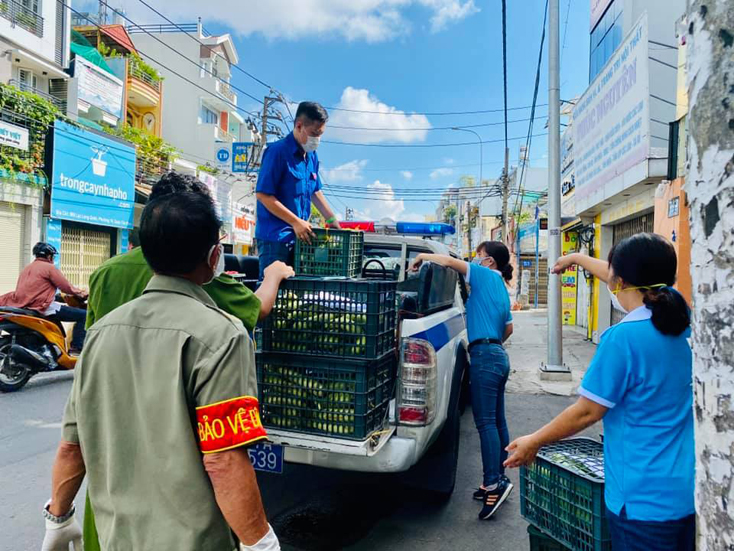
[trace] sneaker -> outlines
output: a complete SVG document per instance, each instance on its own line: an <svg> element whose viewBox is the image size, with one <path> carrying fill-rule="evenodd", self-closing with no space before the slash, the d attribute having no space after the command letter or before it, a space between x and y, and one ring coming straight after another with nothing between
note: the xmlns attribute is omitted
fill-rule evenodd
<svg viewBox="0 0 734 551"><path fill-rule="evenodd" d="M501 482L496 489L491 491L486 491L484 501L484 505L478 516L479 520L487 520L492 517L507 498L513 489L513 485Z"/></svg>
<svg viewBox="0 0 734 551"><path fill-rule="evenodd" d="M487 491L480 486L473 494L473 500L484 501ZM500 475L500 484L508 485L511 490L514 486L508 477L504 475Z"/></svg>

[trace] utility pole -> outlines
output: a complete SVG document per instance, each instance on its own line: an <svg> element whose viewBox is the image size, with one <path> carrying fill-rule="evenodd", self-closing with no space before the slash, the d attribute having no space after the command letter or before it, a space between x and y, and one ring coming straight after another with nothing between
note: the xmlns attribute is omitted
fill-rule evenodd
<svg viewBox="0 0 734 551"><path fill-rule="evenodd" d="M734 321L734 286L730 285L734 277L734 233L730 206L734 198L734 178L731 159L734 154L731 101L734 92L726 82L726 75L734 72L731 41L734 17L730 2L705 2L697 0L688 3L686 29L690 29L686 37L688 95L691 101L689 113L685 124L688 134L688 170L685 185L690 203L691 264L684 269L690 269L692 281L692 335L694 404L691 414L694 425L696 457L696 479L695 490L698 534L697 549L710 551L734 549L734 518L731 511L731 500L734 429L732 403L734 380L731 375L733 360L730 332Z"/></svg>
<svg viewBox="0 0 734 551"><path fill-rule="evenodd" d="M469 199L466 202L467 233L468 247L467 255L471 261L472 249L472 209L471 204Z"/></svg>
<svg viewBox="0 0 734 551"><path fill-rule="evenodd" d="M508 236L508 208L510 187L509 180L509 148L505 148L504 169L503 174L502 197L502 239L505 244L509 245Z"/></svg>
<svg viewBox="0 0 734 551"><path fill-rule="evenodd" d="M559 45L560 23L559 0L549 0L549 155L548 196L548 356L546 365L541 365L541 376L552 373L549 377L562 377L570 380L571 372L563 365L562 346L562 329L561 284L560 275L550 273L550 268L561 255L561 235L560 128L560 56Z"/></svg>

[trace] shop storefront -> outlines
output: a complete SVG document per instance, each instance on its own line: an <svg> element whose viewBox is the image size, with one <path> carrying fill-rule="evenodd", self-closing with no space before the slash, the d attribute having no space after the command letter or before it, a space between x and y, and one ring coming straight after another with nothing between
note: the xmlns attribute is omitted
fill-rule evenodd
<svg viewBox="0 0 734 551"><path fill-rule="evenodd" d="M50 147L52 159L52 177L50 214L46 222L46 239L60 250L56 263L72 284L84 287L93 271L107 259L128 248L128 231L133 228L134 211L136 155L134 148L108 136L56 121Z"/></svg>
<svg viewBox="0 0 734 551"><path fill-rule="evenodd" d="M632 27L628 34L576 104L573 114L574 192L575 213L581 222L580 226L566 229L576 229L586 238L594 237L588 245L580 238L581 246L598 258L605 259L614 244L626 237L644 231L653 231L653 213L656 187L667 177L667 132L658 128L659 122L674 119L674 107L655 98L665 96L675 75L659 74L659 68L649 66L648 15L643 15ZM587 303L580 308L590 307L589 332L595 343L607 327L619 321L620 314L613 312L607 286L594 279L582 292Z"/></svg>

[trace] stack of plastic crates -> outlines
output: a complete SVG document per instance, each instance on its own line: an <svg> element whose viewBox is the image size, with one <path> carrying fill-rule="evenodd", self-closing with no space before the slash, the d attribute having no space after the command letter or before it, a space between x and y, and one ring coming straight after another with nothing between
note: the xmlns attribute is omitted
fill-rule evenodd
<svg viewBox="0 0 734 551"><path fill-rule="evenodd" d="M263 323L259 334L258 381L261 416L265 427L360 440L365 439L385 425L395 382L396 368L397 283L392 281L336 279L292 278L282 283L272 312Z"/></svg>
<svg viewBox="0 0 734 551"><path fill-rule="evenodd" d="M533 465L521 469L520 489L521 493L521 515L540 530L573 551L611 551L611 541L605 515L604 492L604 461L602 444L590 438L573 438L542 447Z"/></svg>

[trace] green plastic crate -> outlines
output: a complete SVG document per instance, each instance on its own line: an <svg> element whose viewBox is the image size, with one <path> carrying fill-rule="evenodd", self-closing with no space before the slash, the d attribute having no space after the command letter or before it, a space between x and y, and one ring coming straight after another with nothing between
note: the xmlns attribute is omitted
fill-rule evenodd
<svg viewBox="0 0 734 551"><path fill-rule="evenodd" d="M528 526L529 543L530 551L568 551L568 548L542 532L532 525Z"/></svg>
<svg viewBox="0 0 734 551"><path fill-rule="evenodd" d="M388 407L394 391L397 361L394 355L375 361L341 360L327 357L319 358L302 358L286 354L258 353L257 358L257 377L261 419L266 428L279 429L310 434L317 434L355 440L363 440L384 427L387 421Z"/></svg>
<svg viewBox="0 0 734 551"><path fill-rule="evenodd" d="M392 281L292 278L281 283L276 302L270 314L262 323L262 350L268 352L286 352L301 355L333 356L342 358L377 359L396 350L397 302L397 283Z"/></svg>
<svg viewBox="0 0 734 551"><path fill-rule="evenodd" d="M309 244L300 240L296 240L295 257L295 273L300 276L343 277L354 278L361 276L364 247L364 232L353 230L338 230L313 228L314 236Z"/></svg>
<svg viewBox="0 0 734 551"><path fill-rule="evenodd" d="M529 522L573 551L611 551L611 541L605 515L604 490L604 461L602 444L590 438L574 438L546 446L541 449L533 465L521 468L520 479L521 501L521 514Z"/></svg>

